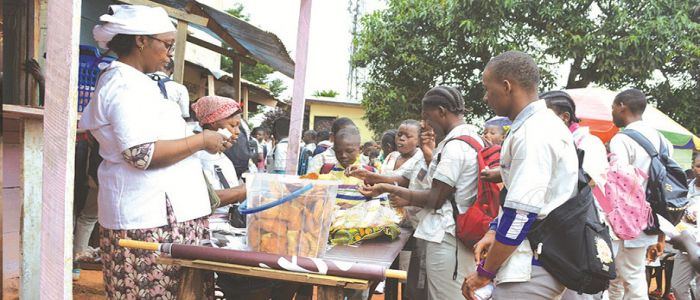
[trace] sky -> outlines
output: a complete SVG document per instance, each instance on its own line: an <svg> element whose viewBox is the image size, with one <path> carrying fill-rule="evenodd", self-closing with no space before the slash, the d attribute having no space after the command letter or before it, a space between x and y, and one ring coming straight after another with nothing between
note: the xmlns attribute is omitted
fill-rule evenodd
<svg viewBox="0 0 700 300"><path fill-rule="evenodd" d="M332 89L340 93L338 97L345 98L348 89L347 80L349 69L350 48L352 39L351 34L352 17L348 10L349 0L317 0L312 2L312 10L310 24L310 31L305 90L305 95L310 96L316 91ZM224 8L231 7L236 3L242 4L244 8L243 12L249 16L251 24L277 35L290 53L290 57L296 61L296 41L300 1L290 0L224 0ZM274 73L271 78L283 79L288 89L282 94L282 99L291 99L293 80L280 73ZM371 11L385 7L384 2L380 0L362 0L365 12Z"/></svg>

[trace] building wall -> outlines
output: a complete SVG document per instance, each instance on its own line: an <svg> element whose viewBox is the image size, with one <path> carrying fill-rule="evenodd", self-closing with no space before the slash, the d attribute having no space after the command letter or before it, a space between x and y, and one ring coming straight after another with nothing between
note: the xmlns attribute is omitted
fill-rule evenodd
<svg viewBox="0 0 700 300"><path fill-rule="evenodd" d="M313 128L315 117L349 117L357 125L361 135L363 143L373 139L374 134L368 127L366 122L363 118L365 113L363 108L360 106L355 107L353 106L344 106L328 104L320 104L315 103L311 104L306 104L310 107L309 114L309 127Z"/></svg>

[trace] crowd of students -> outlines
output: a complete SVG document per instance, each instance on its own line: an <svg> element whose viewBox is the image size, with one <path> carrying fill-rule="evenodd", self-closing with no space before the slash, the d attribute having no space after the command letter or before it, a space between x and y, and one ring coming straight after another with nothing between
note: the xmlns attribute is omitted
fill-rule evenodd
<svg viewBox="0 0 700 300"><path fill-rule="evenodd" d="M421 120L405 120L382 135L381 141L362 144L360 131L350 118L337 118L329 131L305 131L300 151L299 174L318 173L342 181L337 203L386 195L390 206L403 210L415 232L405 295L406 299L601 299L606 292L609 299L648 299L645 266L664 252L666 236L657 230L663 221L679 214L680 225L696 236L697 202L700 197L700 158L693 160L693 178L681 198L666 199L678 189L678 182L667 181L664 176L673 175L672 144L641 118L648 103L643 92L632 88L617 94L612 105L612 120L621 130L607 146L577 119L575 101L564 91L539 92L539 70L533 59L523 52L509 51L491 58L483 72L484 101L500 119L487 121L482 130L465 122L473 99L464 99L458 89L437 85L423 94ZM192 106L198 125L185 123L183 110L165 95L168 86L145 75L161 70L171 58L176 31L163 9L134 6L113 6L94 31L96 42L120 56L99 77L94 97L84 112L79 127L90 132L90 152L97 160L87 167L94 204L85 208L77 227L93 228L96 214L100 224L100 249L108 298L136 297L173 298L177 293L180 268L155 264L156 253L118 247L120 238L226 247L232 228L246 226L234 205L246 198L245 186L239 184L244 172L286 173L290 120L284 116L274 121L272 128L249 128L241 118L241 108L224 90L197 100ZM688 261L695 258L679 251L672 276L672 288L677 299L687 299L697 274ZM623 170L625 165L641 174L638 181L621 182L618 175L610 177L612 167ZM645 226L638 229L612 216L639 221ZM638 202L616 199L612 195L637 197ZM347 296L352 299L368 297L365 291ZM82 234L75 239L81 245L88 243ZM636 203L641 207L621 207L622 203ZM499 190L500 197L486 193L491 189ZM241 280L219 277L231 281L229 288ZM233 289L233 299L243 291ZM138 27L147 19L150 27ZM209 296L213 284L205 284ZM289 292L281 288L272 293Z"/></svg>
<svg viewBox="0 0 700 300"><path fill-rule="evenodd" d="M540 264L527 238L531 227L581 192L577 182L580 166L587 175L589 185L600 190L605 188L610 164L609 157L614 157L614 163L628 165L648 173L654 158L643 145L629 135L632 131L640 133L658 151L672 156L673 145L642 119L647 102L644 92L634 89L625 90L615 97L612 107L613 124L624 129L606 145L586 127L580 124L573 99L564 91L538 92L538 68L527 54L511 51L492 58L484 72L485 101L497 115L507 117L513 124L486 122L481 131L464 122L468 110L459 91L450 87L434 87L422 99L423 121L406 120L395 130L386 131L380 143L370 142L360 146L359 131L342 129L355 126L349 119L338 119L328 141L330 149L312 156L307 172L324 173L323 165L336 164L330 169L337 179L364 184L360 192L369 198L388 192L393 207L407 208L418 240L409 274L408 295L409 299L444 299L473 298L476 290L493 283L493 299L602 299L604 291L585 295L565 286L558 277ZM657 232L643 231L633 238L619 239L611 229L610 251L614 257L615 276L609 283L606 294L609 299L647 299L649 293L645 270L647 265L664 252L665 234ZM456 236L453 208L463 215L477 199L478 178L501 183L504 188L502 209L491 230L472 248L466 247ZM673 274L671 298L689 299L690 283L697 276L686 259L687 255L679 252ZM461 136L470 136L484 147L503 145L499 169L478 169L478 152L466 143L452 141ZM691 201L683 222L694 222L696 209ZM596 210L601 224L607 224L605 213L596 200ZM698 198L694 179L689 185L688 199ZM655 184L647 179L639 183L643 191ZM698 158L694 163L694 174L700 175ZM584 155L580 158L576 150L581 150Z"/></svg>

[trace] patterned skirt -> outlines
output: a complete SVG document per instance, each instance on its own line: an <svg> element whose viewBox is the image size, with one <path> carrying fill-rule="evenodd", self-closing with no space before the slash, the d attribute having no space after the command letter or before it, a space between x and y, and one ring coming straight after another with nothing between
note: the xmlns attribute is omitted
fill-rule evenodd
<svg viewBox="0 0 700 300"><path fill-rule="evenodd" d="M100 245L105 288L108 299L176 299L181 275L180 267L156 264L156 259L160 254L152 251L125 248L118 246L119 239L131 239L135 240L162 243L199 244L201 240L209 239L208 224L208 218L204 217L179 223L176 220L169 200L166 195L166 204L168 225L155 228L127 230L113 230L100 227ZM204 283L205 295L209 295L208 299L213 299L214 282L213 273L206 276L211 279Z"/></svg>

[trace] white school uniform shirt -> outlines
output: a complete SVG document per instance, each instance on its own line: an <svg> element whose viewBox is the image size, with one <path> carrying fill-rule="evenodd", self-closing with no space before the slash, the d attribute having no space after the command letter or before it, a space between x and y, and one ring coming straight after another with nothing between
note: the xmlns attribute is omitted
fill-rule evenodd
<svg viewBox="0 0 700 300"><path fill-rule="evenodd" d="M380 170L380 175L403 176L408 173L410 174L413 169L414 169L415 165L424 160L423 154L421 150L417 149L413 156L408 159L397 169L395 167L398 160L401 156L401 153L397 151L390 153L384 161ZM406 177L409 179L412 177Z"/></svg>
<svg viewBox="0 0 700 300"><path fill-rule="evenodd" d="M617 133L610 142L610 150L616 157L618 161L623 164L630 164L649 174L651 163L651 158L641 145L622 133ZM625 129L632 129L637 131L651 142L655 149L659 151L662 140L665 144L669 152L669 158L673 153L673 145L654 129L642 121L636 121L628 125ZM656 244L659 241L657 235L649 235L643 232L638 237L632 240L625 240L623 245L627 248L636 248L645 247ZM646 191L648 180L643 181L644 188Z"/></svg>
<svg viewBox="0 0 700 300"><path fill-rule="evenodd" d="M697 218L700 214L700 188L696 186L696 180L698 179L693 179L689 184L687 197L689 200L689 205L687 211L688 214L693 214L696 218L696 224L694 225L690 224L691 229L689 229L690 233L694 235L696 239L696 241L700 242L700 225L698 225Z"/></svg>
<svg viewBox="0 0 700 300"><path fill-rule="evenodd" d="M200 151L194 154L200 161L202 169L209 182L214 190L221 190L226 189L217 175L216 171L217 167L220 168L222 174L230 188L237 187L239 184L235 168L231 160L225 155L223 153L211 154L205 151ZM212 214L228 214L230 205L217 208Z"/></svg>
<svg viewBox="0 0 700 300"><path fill-rule="evenodd" d="M314 156L311 158L307 170L309 171L306 173L311 173L321 169L322 166L326 164L337 164L338 162L331 144L329 148L323 152Z"/></svg>
<svg viewBox="0 0 700 300"><path fill-rule="evenodd" d="M158 227L168 225L165 205L166 194L170 201L177 223L205 216L211 212L207 191L199 160L192 155L168 167L144 170L135 168L123 158L122 152L134 146L164 140L182 139L191 134L181 116L178 106L170 101L165 101L158 87L148 76L128 65L115 60L100 76L94 93L80 120L80 128L89 130L100 144L100 154L104 159L98 170L99 186L98 201L99 207L98 218L101 225L109 229L140 229Z"/></svg>
<svg viewBox="0 0 700 300"><path fill-rule="evenodd" d="M280 172L284 173L286 169L287 154L288 148L288 138L283 138L277 143L272 151L267 155L271 157L271 163L268 167L268 172L272 173L273 172Z"/></svg>
<svg viewBox="0 0 700 300"><path fill-rule="evenodd" d="M581 126L573 132L573 138L576 146L585 152L582 168L589 174L596 184L602 188L604 188L606 182L607 173L609 165L607 157L607 152L602 140L590 133L590 127Z"/></svg>
<svg viewBox="0 0 700 300"><path fill-rule="evenodd" d="M448 133L443 141L439 143L434 152L433 158L430 164L427 175L430 182L437 180L455 188L454 198L456 201L459 213L463 213L473 204L477 193L478 163L476 158L477 152L466 143L461 141L453 141L446 143L451 139L463 135L467 135L482 143L481 139L476 131L468 124L463 124L454 128ZM421 219L413 236L428 241L438 243L442 243L445 233L455 236L455 225L451 202L448 198L440 209L423 208L419 214ZM438 164L437 157L441 152L441 159Z"/></svg>
<svg viewBox="0 0 700 300"><path fill-rule="evenodd" d="M180 109L182 118L189 118L190 114L189 115L190 103L189 94L187 88L183 85L174 80L170 80L166 82L165 81L164 86L167 93L167 99L176 103ZM162 78L168 77L165 73L161 72L156 72L156 74Z"/></svg>
<svg viewBox="0 0 700 300"><path fill-rule="evenodd" d="M401 176L409 180L409 184L408 188L411 190L425 190L430 189L430 182L427 181L427 168L423 154L422 149L417 149L413 156L407 160L397 169L395 169L395 165L401 154L397 151L390 153L385 160L380 171L380 175ZM422 209L418 207L409 206L404 208L407 218L415 230L418 224L425 213L421 213Z"/></svg>
<svg viewBox="0 0 700 300"><path fill-rule="evenodd" d="M505 201L505 207L537 214L537 219L542 219L577 193L578 169L578 159L571 132L555 114L547 108L544 100L538 100L528 105L514 120L509 133L503 144L501 152L501 173L504 184L508 191ZM494 281L497 285L504 282L521 282L530 281L533 255L529 242L526 238L500 268Z"/></svg>

